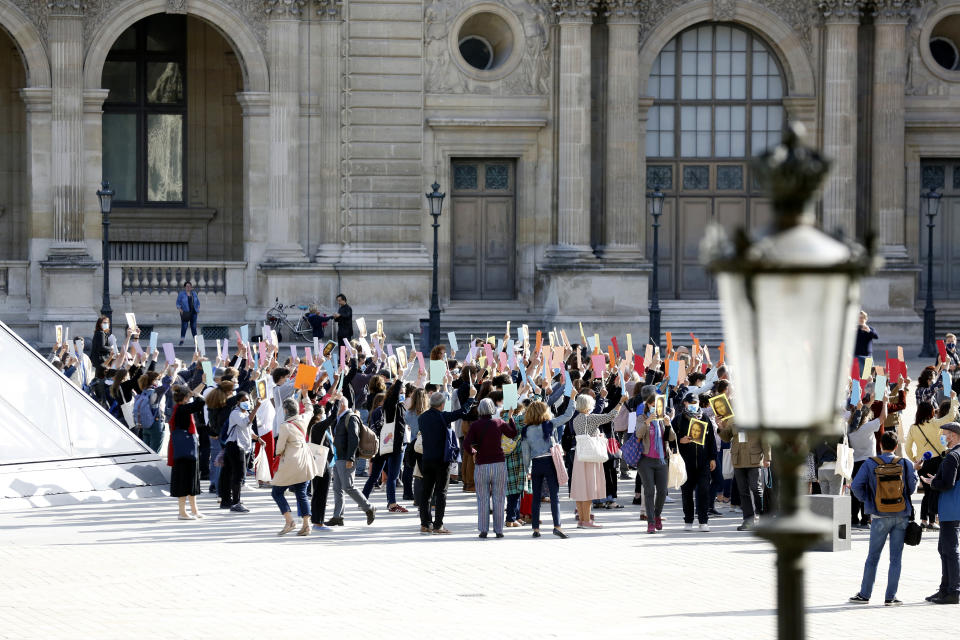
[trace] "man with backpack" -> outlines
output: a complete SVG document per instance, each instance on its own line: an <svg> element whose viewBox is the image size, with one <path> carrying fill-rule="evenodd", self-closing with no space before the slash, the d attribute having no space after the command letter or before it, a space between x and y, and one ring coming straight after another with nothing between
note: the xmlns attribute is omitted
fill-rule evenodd
<svg viewBox="0 0 960 640"><path fill-rule="evenodd" d="M856 498L863 503L865 513L871 517L869 550L864 569L861 587L858 593L849 599L850 603L869 604L880 556L888 537L890 541L888 578L884 606L896 606L902 604L896 597L901 570L901 561L905 535L909 519L913 511L911 496L915 490L917 481L915 470L911 460L896 457L893 453L898 448L899 440L895 431L887 431L880 437L881 455L866 458L852 482L851 489Z"/></svg>
<svg viewBox="0 0 960 640"><path fill-rule="evenodd" d="M141 392L136 398L134 404L134 414L136 426L140 432L140 436L148 446L158 453L163 439L163 431L165 395L169 382L169 378L166 384L161 385L161 373L153 371L144 374L138 381Z"/></svg>
<svg viewBox="0 0 960 640"><path fill-rule="evenodd" d="M375 520L376 509L354 485L355 463L360 453L366 454L370 452L361 452L361 431L366 428L362 423L358 414L351 409L346 399L340 392L333 398L337 403L337 417L333 433L336 462L332 469L333 473L334 510L331 519L326 522L326 526L343 526L344 493L349 495L366 515L368 526Z"/></svg>

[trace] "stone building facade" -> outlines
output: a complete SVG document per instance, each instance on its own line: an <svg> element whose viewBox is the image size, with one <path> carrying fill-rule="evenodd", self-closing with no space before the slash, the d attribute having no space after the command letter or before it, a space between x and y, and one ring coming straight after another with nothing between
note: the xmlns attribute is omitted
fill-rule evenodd
<svg viewBox="0 0 960 640"><path fill-rule="evenodd" d="M0 0L0 141L0 318L34 341L51 342L55 323L88 334L102 298L101 217L95 191L103 178L117 191L110 227L110 287L114 312L135 311L142 325L175 326L174 295L186 278L201 289L202 323L213 327L258 321L275 299L330 308L341 290L364 316L383 317L393 333L415 331L429 304L433 247L425 194L435 180L446 194L439 238L441 305L449 328L494 327L509 318L544 327L603 317L601 331L645 328L652 248L646 191L658 186L666 195L659 247L659 288L668 327L708 330L717 323L714 286L699 262L699 238L708 222L762 229L771 215L750 168L750 157L778 141L786 120L799 120L835 163L819 207L824 225L861 237L875 233L887 265L866 287L866 303L877 324L915 333L926 250L920 192L936 187L944 194L934 249L934 288L947 317L960 292L960 178L960 0L118 0Z"/></svg>

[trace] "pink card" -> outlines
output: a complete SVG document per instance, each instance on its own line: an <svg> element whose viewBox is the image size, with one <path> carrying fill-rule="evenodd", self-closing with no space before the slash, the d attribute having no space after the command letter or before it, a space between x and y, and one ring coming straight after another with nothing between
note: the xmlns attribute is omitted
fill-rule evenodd
<svg viewBox="0 0 960 640"><path fill-rule="evenodd" d="M340 369L346 369L346 347L340 346L339 354L340 360Z"/></svg>
<svg viewBox="0 0 960 640"><path fill-rule="evenodd" d="M508 358L506 353L501 351L499 354L499 362L501 370L508 370Z"/></svg>
<svg viewBox="0 0 960 640"><path fill-rule="evenodd" d="M486 366L494 367L496 363L491 345L489 343L485 343L484 345L486 361Z"/></svg>
<svg viewBox="0 0 960 640"><path fill-rule="evenodd" d="M265 363L266 359L266 343L260 340L259 345L259 356L261 363Z"/></svg>
<svg viewBox="0 0 960 640"><path fill-rule="evenodd" d="M298 359L297 353L297 349L296 345L290 345L290 352L292 360L296 363Z"/></svg>
<svg viewBox="0 0 960 640"><path fill-rule="evenodd" d="M602 355L591 355L591 362L593 370L594 377L598 378L602 378L604 371L605 373L606 367L605 356L601 354Z"/></svg>
<svg viewBox="0 0 960 640"><path fill-rule="evenodd" d="M424 360L422 352L417 351L416 354L417 362L418 360L419 370L421 372L425 371L425 367Z"/></svg>
<svg viewBox="0 0 960 640"><path fill-rule="evenodd" d="M314 365L314 361L313 359L311 347L307 346L309 347L305 347L305 357L308 365L312 366Z"/></svg>

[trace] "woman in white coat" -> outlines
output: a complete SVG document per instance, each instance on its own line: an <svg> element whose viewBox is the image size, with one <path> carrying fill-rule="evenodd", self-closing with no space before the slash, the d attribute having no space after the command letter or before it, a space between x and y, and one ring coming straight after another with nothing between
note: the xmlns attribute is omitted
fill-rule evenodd
<svg viewBox="0 0 960 640"><path fill-rule="evenodd" d="M279 466L272 482L272 496L284 517L285 525L278 535L283 535L293 530L296 525L284 494L287 489L292 490L296 497L298 515L302 520L302 526L298 533L301 537L311 533L311 506L306 494L308 484L317 474L316 465L307 443L307 429L313 413L313 405L307 401L305 413L299 413L299 401L293 396L283 401L282 407L285 420L280 426L275 450L276 456L280 458Z"/></svg>

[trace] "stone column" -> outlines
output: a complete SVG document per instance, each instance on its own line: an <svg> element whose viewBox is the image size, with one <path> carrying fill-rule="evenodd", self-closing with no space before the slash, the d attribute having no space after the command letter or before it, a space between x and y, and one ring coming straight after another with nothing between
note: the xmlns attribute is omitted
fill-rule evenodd
<svg viewBox="0 0 960 640"><path fill-rule="evenodd" d="M906 261L908 257L905 241L905 104L906 60L906 26L910 16L911 2L900 0L879 0L875 7L875 56L873 97L872 198L871 209L876 216L873 227L878 232L879 248L887 259Z"/></svg>
<svg viewBox="0 0 960 640"><path fill-rule="evenodd" d="M50 179L53 209L53 243L49 252L49 259L56 261L73 261L89 259L89 252L85 243L83 195L84 182L83 135L83 5L77 1L55 1L49 3L50 12L48 29L52 78L52 101L51 124L52 162Z"/></svg>
<svg viewBox="0 0 960 640"><path fill-rule="evenodd" d="M306 0L266 0L266 10L269 15L267 43L270 86L269 210L271 223L267 239L267 261L281 263L307 261L299 238L300 226L299 144L300 136L299 118L300 110L300 17Z"/></svg>
<svg viewBox="0 0 960 640"><path fill-rule="evenodd" d="M245 290L248 294L248 302L252 305L259 302L249 294L257 290L257 266L263 259L271 231L272 216L270 216L269 173L271 95L267 92L238 92L236 96L242 110L243 162L243 219L245 260L248 264L247 269Z"/></svg>
<svg viewBox="0 0 960 640"><path fill-rule="evenodd" d="M567 265L581 261L594 260L590 245L591 143L591 28L598 4L597 0L555 0L551 3L560 23L560 50L558 146L558 193L557 244L551 248L551 257Z"/></svg>
<svg viewBox="0 0 960 640"><path fill-rule="evenodd" d="M639 107L639 0L610 0L607 5L608 35L608 76L605 196L605 219L604 258L608 260L636 262L642 255L643 224L645 204L640 146L641 141Z"/></svg>
<svg viewBox="0 0 960 640"><path fill-rule="evenodd" d="M861 0L829 0L820 2L820 9L825 19L824 104L823 144L825 155L833 161L833 166L825 184L823 196L823 226L829 233L840 228L847 237L854 237L856 222L857 72L857 42L862 6Z"/></svg>
<svg viewBox="0 0 960 640"><path fill-rule="evenodd" d="M340 140L341 58L340 54L341 26L340 5L334 0L320 0L317 14L320 18L318 51L319 63L315 67L318 105L319 145L319 162L313 174L318 176L319 196L317 203L319 226L317 232L319 241L314 258L319 262L331 263L339 260L341 252L340 234Z"/></svg>

